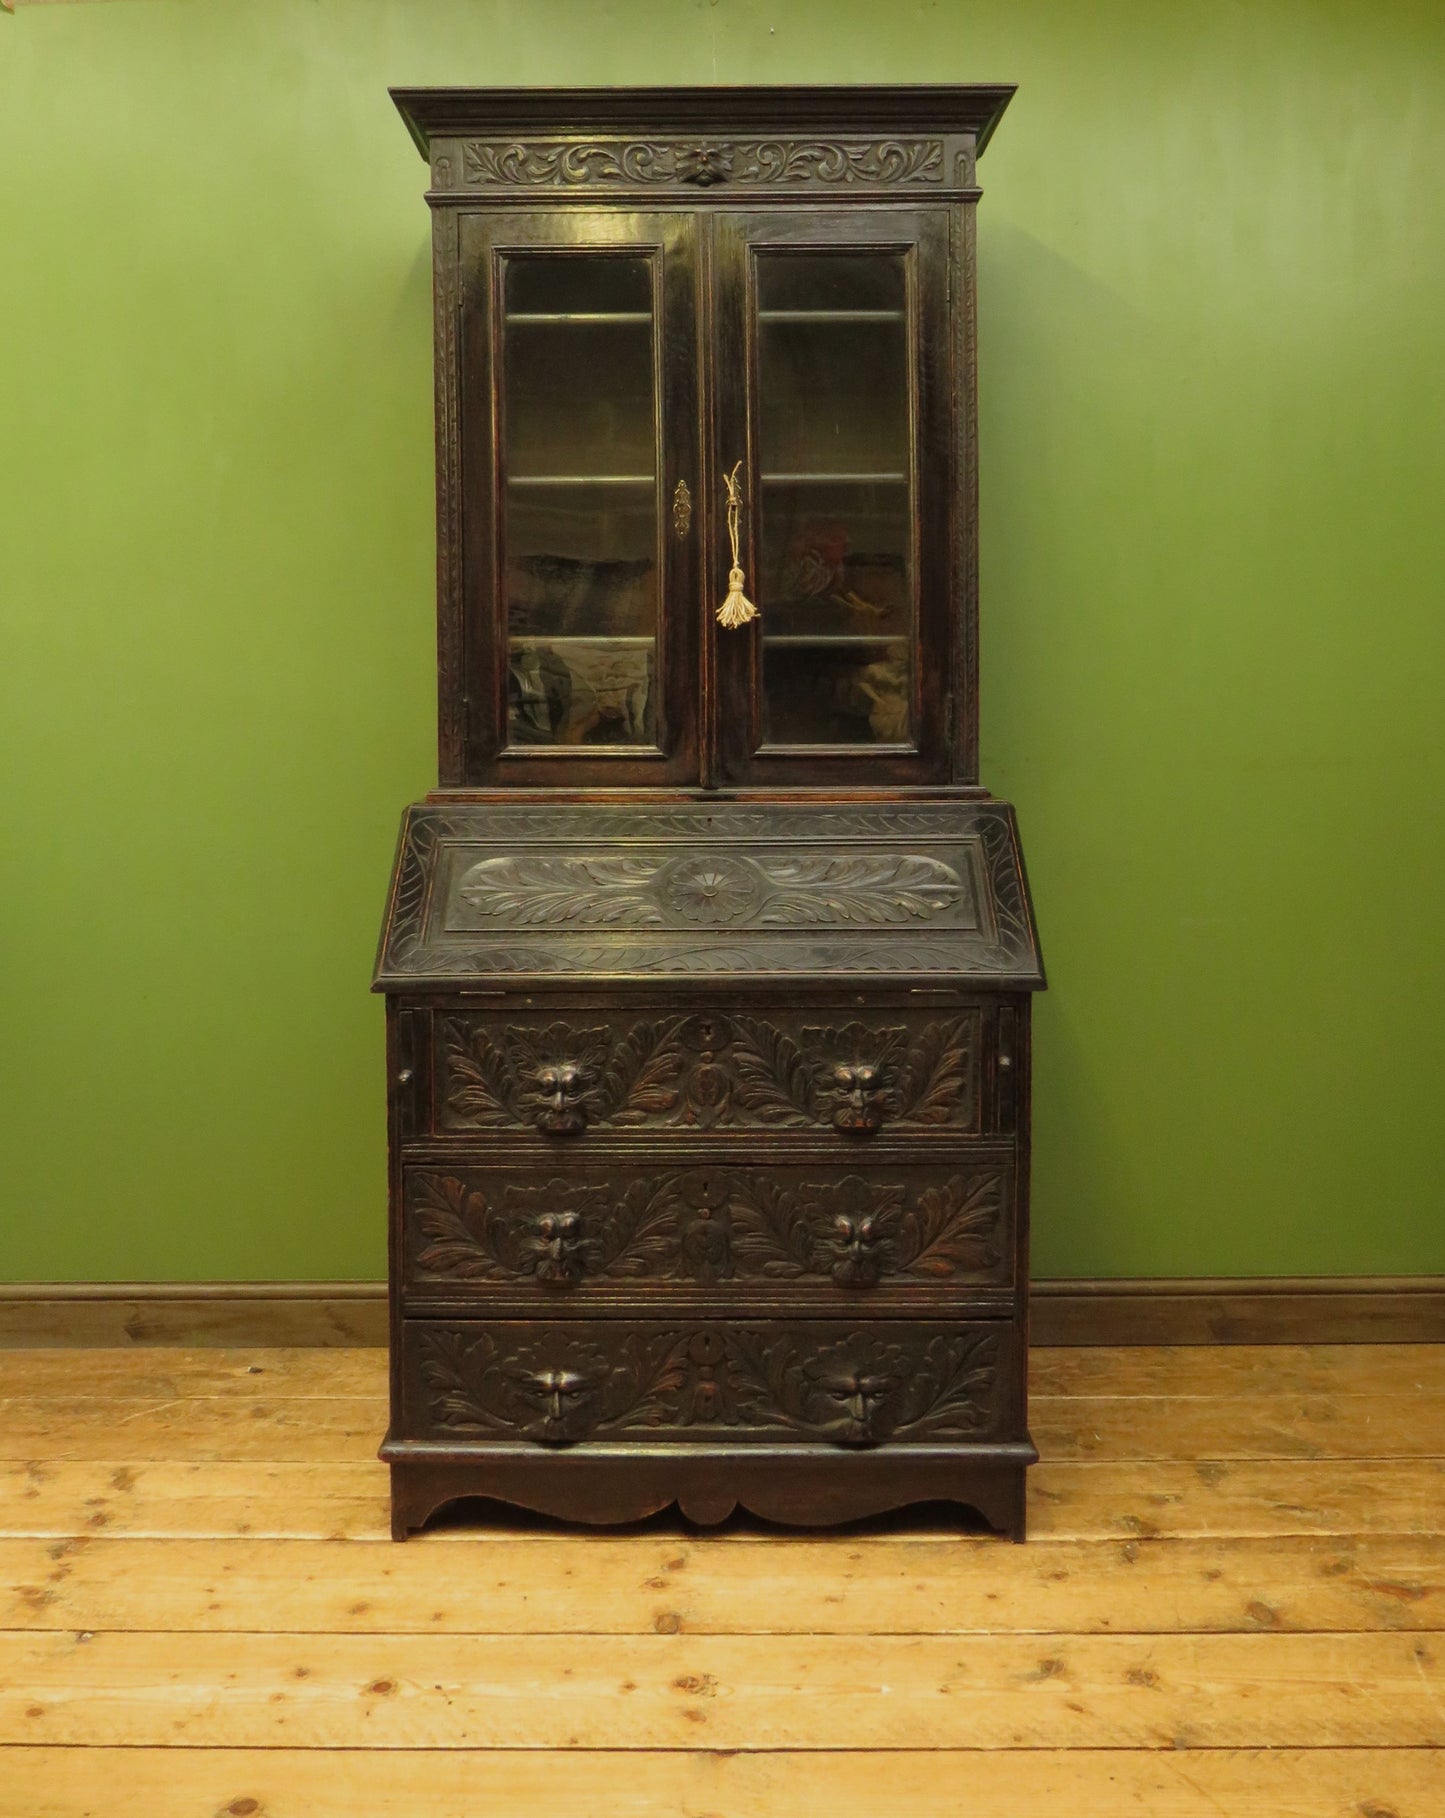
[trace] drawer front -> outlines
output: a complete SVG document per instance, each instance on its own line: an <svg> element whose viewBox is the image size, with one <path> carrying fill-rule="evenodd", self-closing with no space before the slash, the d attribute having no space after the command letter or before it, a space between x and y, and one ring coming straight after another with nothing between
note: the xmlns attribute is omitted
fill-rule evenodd
<svg viewBox="0 0 1445 1818"><path fill-rule="evenodd" d="M403 1325L403 1438L437 1442L532 1441L544 1446L656 1438L716 1442L802 1440L845 1446L992 1440L1011 1436L1021 1424L1018 1337L1006 1324L918 1323L908 1321L855 1322L569 1321L556 1323L408 1321Z"/></svg>
<svg viewBox="0 0 1445 1818"><path fill-rule="evenodd" d="M585 1133L672 1130L826 1133L861 1138L881 1132L978 1134L985 1013L981 1006L951 1006L945 1011L872 1011L855 1018L824 1011L770 1017L730 1010L656 1015L578 1011L561 1020L555 1013L438 1013L434 1019L434 1127L441 1132L535 1132L560 1139Z"/></svg>
<svg viewBox="0 0 1445 1818"><path fill-rule="evenodd" d="M1002 1153L989 1158L874 1167L861 1171L786 1159L755 1167L729 1161L553 1164L525 1172L512 1165L457 1165L444 1161L408 1162L402 1173L404 1287L410 1300L536 1297L554 1311L559 1297L616 1298L628 1289L745 1294L748 1301L829 1297L841 1302L862 1292L917 1299L933 1291L974 1287L1007 1288L1013 1280L1015 1181L1012 1158Z"/></svg>

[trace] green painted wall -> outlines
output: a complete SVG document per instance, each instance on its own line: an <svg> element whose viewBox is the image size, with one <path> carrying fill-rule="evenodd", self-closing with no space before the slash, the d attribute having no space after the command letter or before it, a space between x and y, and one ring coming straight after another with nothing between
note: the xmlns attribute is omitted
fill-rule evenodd
<svg viewBox="0 0 1445 1818"><path fill-rule="evenodd" d="M422 168L384 94L387 83L1014 79L1022 90L983 165L985 781L1020 805L1053 985L1038 1014L1036 1263L1041 1274L1405 1272L1445 1270L1439 1154L1445 1013L1440 937L1445 478L1445 13L1435 0L1097 0L777 0L152 0L0 12L0 757L7 864L0 904L0 1274L19 1279L377 1276L383 1268L381 1013L365 989L398 810L432 780L429 297Z"/></svg>

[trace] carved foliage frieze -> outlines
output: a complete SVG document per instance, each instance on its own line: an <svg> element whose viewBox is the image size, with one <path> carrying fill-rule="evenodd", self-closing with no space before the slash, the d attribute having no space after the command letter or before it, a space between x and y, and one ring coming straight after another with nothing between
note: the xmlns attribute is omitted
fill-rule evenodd
<svg viewBox="0 0 1445 1818"><path fill-rule="evenodd" d="M936 857L888 852L722 852L680 854L595 853L578 855L543 852L508 854L480 860L463 873L447 920L450 928L594 928L888 926L925 922L947 911L968 926L976 923L969 883L954 867Z"/></svg>
<svg viewBox="0 0 1445 1818"><path fill-rule="evenodd" d="M469 188L556 189L684 185L703 190L717 186L766 187L772 185L939 185L944 179L944 146L938 138L851 139L812 137L808 138L752 138L706 142L603 140L468 141L463 144L464 181Z"/></svg>
<svg viewBox="0 0 1445 1818"><path fill-rule="evenodd" d="M855 1175L824 1181L789 1181L790 1170L755 1171L703 1166L616 1183L560 1177L529 1185L478 1174L465 1178L441 1169L413 1169L407 1175L406 1208L413 1281L480 1282L563 1289L585 1282L661 1281L706 1287L732 1280L771 1283L814 1281L849 1289L990 1279L1003 1263L1007 1238L1006 1182L1001 1170L984 1167L960 1171L920 1186Z"/></svg>
<svg viewBox="0 0 1445 1818"><path fill-rule="evenodd" d="M909 1327L765 1329L711 1325L699 1328L635 1328L603 1344L589 1328L555 1326L509 1330L492 1327L474 1335L463 1328L431 1327L420 1338L419 1374L427 1425L440 1436L527 1438L553 1445L677 1431L700 1440L715 1432L800 1435L841 1444L979 1437L999 1424L1001 1337L996 1333Z"/></svg>
<svg viewBox="0 0 1445 1818"><path fill-rule="evenodd" d="M605 1026L510 1024L460 1017L440 1021L438 1068L445 1127L462 1129L536 1129L550 1135L576 1135L589 1127L816 1128L868 1135L886 1127L973 1127L981 1020L972 1009L916 1027L864 1024L784 1026L758 1016L716 1013L671 1016L634 1024L619 1036Z"/></svg>

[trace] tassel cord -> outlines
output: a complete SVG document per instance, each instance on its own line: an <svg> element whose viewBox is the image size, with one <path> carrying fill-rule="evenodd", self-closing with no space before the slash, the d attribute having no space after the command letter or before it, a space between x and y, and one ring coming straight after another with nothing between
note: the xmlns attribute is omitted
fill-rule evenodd
<svg viewBox="0 0 1445 1818"><path fill-rule="evenodd" d="M738 477L742 464L740 460L726 477L727 497L727 524L732 556L727 596L717 613L718 622L727 628L737 628L759 616L758 608L744 595L745 575L741 565L740 530L742 495Z"/></svg>

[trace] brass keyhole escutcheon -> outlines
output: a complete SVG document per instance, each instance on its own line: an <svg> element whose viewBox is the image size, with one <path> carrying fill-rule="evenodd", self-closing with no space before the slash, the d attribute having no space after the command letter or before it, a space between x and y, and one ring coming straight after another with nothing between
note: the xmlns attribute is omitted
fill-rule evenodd
<svg viewBox="0 0 1445 1818"><path fill-rule="evenodd" d="M674 490L672 509L673 526L676 536L681 539L686 537L690 528L692 516L692 497L685 479L679 479Z"/></svg>

